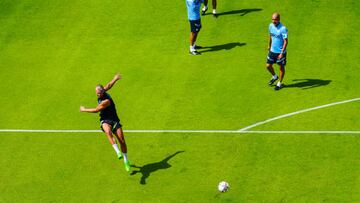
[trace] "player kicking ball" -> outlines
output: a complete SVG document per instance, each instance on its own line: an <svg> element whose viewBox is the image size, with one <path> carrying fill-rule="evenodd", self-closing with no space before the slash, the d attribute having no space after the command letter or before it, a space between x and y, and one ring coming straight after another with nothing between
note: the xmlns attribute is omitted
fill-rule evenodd
<svg viewBox="0 0 360 203"><path fill-rule="evenodd" d="M120 120L117 115L115 105L111 97L107 92L107 91L111 89L116 82L121 79L120 75L116 74L112 80L104 87L100 84L96 86L95 90L98 98L98 105L94 108L85 108L84 106L80 106L80 112L96 113L100 112L100 126L102 130L106 135L110 143L113 147L119 159L124 158L125 170L129 172L131 167L130 168L130 163L127 156L127 148L121 124L120 125ZM113 133L119 142L121 147L121 153L116 142L116 140L113 136Z"/></svg>

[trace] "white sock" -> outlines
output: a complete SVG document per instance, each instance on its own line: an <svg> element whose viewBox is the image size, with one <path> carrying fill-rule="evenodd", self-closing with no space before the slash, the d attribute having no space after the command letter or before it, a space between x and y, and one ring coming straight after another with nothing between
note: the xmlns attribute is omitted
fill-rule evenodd
<svg viewBox="0 0 360 203"><path fill-rule="evenodd" d="M123 153L124 161L125 162L127 162L128 161L127 154L128 153Z"/></svg>
<svg viewBox="0 0 360 203"><path fill-rule="evenodd" d="M207 6L204 6L202 10L203 11L205 11L207 8Z"/></svg>
<svg viewBox="0 0 360 203"><path fill-rule="evenodd" d="M280 81L278 81L277 86L280 87L282 85Z"/></svg>
<svg viewBox="0 0 360 203"><path fill-rule="evenodd" d="M117 144L114 144L112 145L117 154L121 152L120 151Z"/></svg>
<svg viewBox="0 0 360 203"><path fill-rule="evenodd" d="M195 44L192 46L190 46L190 51L195 51Z"/></svg>
<svg viewBox="0 0 360 203"><path fill-rule="evenodd" d="M273 79L277 79L278 77L276 74L272 76Z"/></svg>
<svg viewBox="0 0 360 203"><path fill-rule="evenodd" d="M213 9L213 14L216 14L216 9Z"/></svg>

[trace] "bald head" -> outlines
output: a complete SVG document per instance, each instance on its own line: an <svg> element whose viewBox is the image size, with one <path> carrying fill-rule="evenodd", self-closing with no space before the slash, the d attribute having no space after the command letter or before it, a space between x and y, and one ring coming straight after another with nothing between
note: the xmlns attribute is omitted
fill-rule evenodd
<svg viewBox="0 0 360 203"><path fill-rule="evenodd" d="M105 90L103 86L99 84L100 85L97 85L95 89L96 91L97 97L100 98L102 97L104 92L105 92Z"/></svg>
<svg viewBox="0 0 360 203"><path fill-rule="evenodd" d="M272 14L272 18L275 19L281 20L280 19L280 14L277 12L276 12Z"/></svg>
<svg viewBox="0 0 360 203"><path fill-rule="evenodd" d="M272 21L274 25L278 25L280 21L280 14L277 12L276 12L272 14Z"/></svg>

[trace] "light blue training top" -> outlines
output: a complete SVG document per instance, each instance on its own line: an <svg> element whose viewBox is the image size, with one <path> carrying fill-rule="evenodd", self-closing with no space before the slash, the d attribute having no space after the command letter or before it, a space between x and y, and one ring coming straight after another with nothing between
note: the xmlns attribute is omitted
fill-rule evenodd
<svg viewBox="0 0 360 203"><path fill-rule="evenodd" d="M288 31L286 27L281 23L279 22L280 23L276 26L272 23L270 23L269 27L269 31L272 41L270 51L274 53L281 53L282 48L284 43L284 39L287 39L288 37ZM287 50L284 50L284 54L286 51Z"/></svg>
<svg viewBox="0 0 360 203"><path fill-rule="evenodd" d="M186 4L188 12L188 19L191 20L199 20L200 18L200 11L201 3L204 1L202 0L186 0Z"/></svg>

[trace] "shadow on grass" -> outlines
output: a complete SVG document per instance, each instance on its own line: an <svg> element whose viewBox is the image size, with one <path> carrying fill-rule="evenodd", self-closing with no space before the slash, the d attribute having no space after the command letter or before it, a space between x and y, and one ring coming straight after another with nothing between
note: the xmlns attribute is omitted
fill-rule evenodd
<svg viewBox="0 0 360 203"><path fill-rule="evenodd" d="M162 169L166 169L171 167L171 166L168 162L169 160L175 156L180 153L182 153L185 151L179 151L167 157L166 158L159 162L147 164L143 166L130 165L134 168L136 168L140 170L132 171L131 175L134 175L141 172L142 176L140 180L140 184L144 185L146 184L146 180L150 175L152 173L158 170Z"/></svg>
<svg viewBox="0 0 360 203"><path fill-rule="evenodd" d="M229 43L228 43L220 45L208 46L202 47L198 49L200 49L202 50L198 52L202 53L216 51L225 50L229 50L234 48L238 46L240 47L246 45L246 43L235 42Z"/></svg>
<svg viewBox="0 0 360 203"><path fill-rule="evenodd" d="M217 16L218 17L226 15L229 15L240 14L240 16L243 16L249 13L262 11L262 9L258 8L254 8L250 9L245 9L235 10L223 12L218 13ZM207 14L204 15L209 15L212 13L210 12L207 13Z"/></svg>
<svg viewBox="0 0 360 203"><path fill-rule="evenodd" d="M294 87L298 88L302 88L303 90L317 87L324 86L328 85L331 81L331 80L311 79L295 79L293 80L295 83L285 85L284 88L294 88Z"/></svg>

